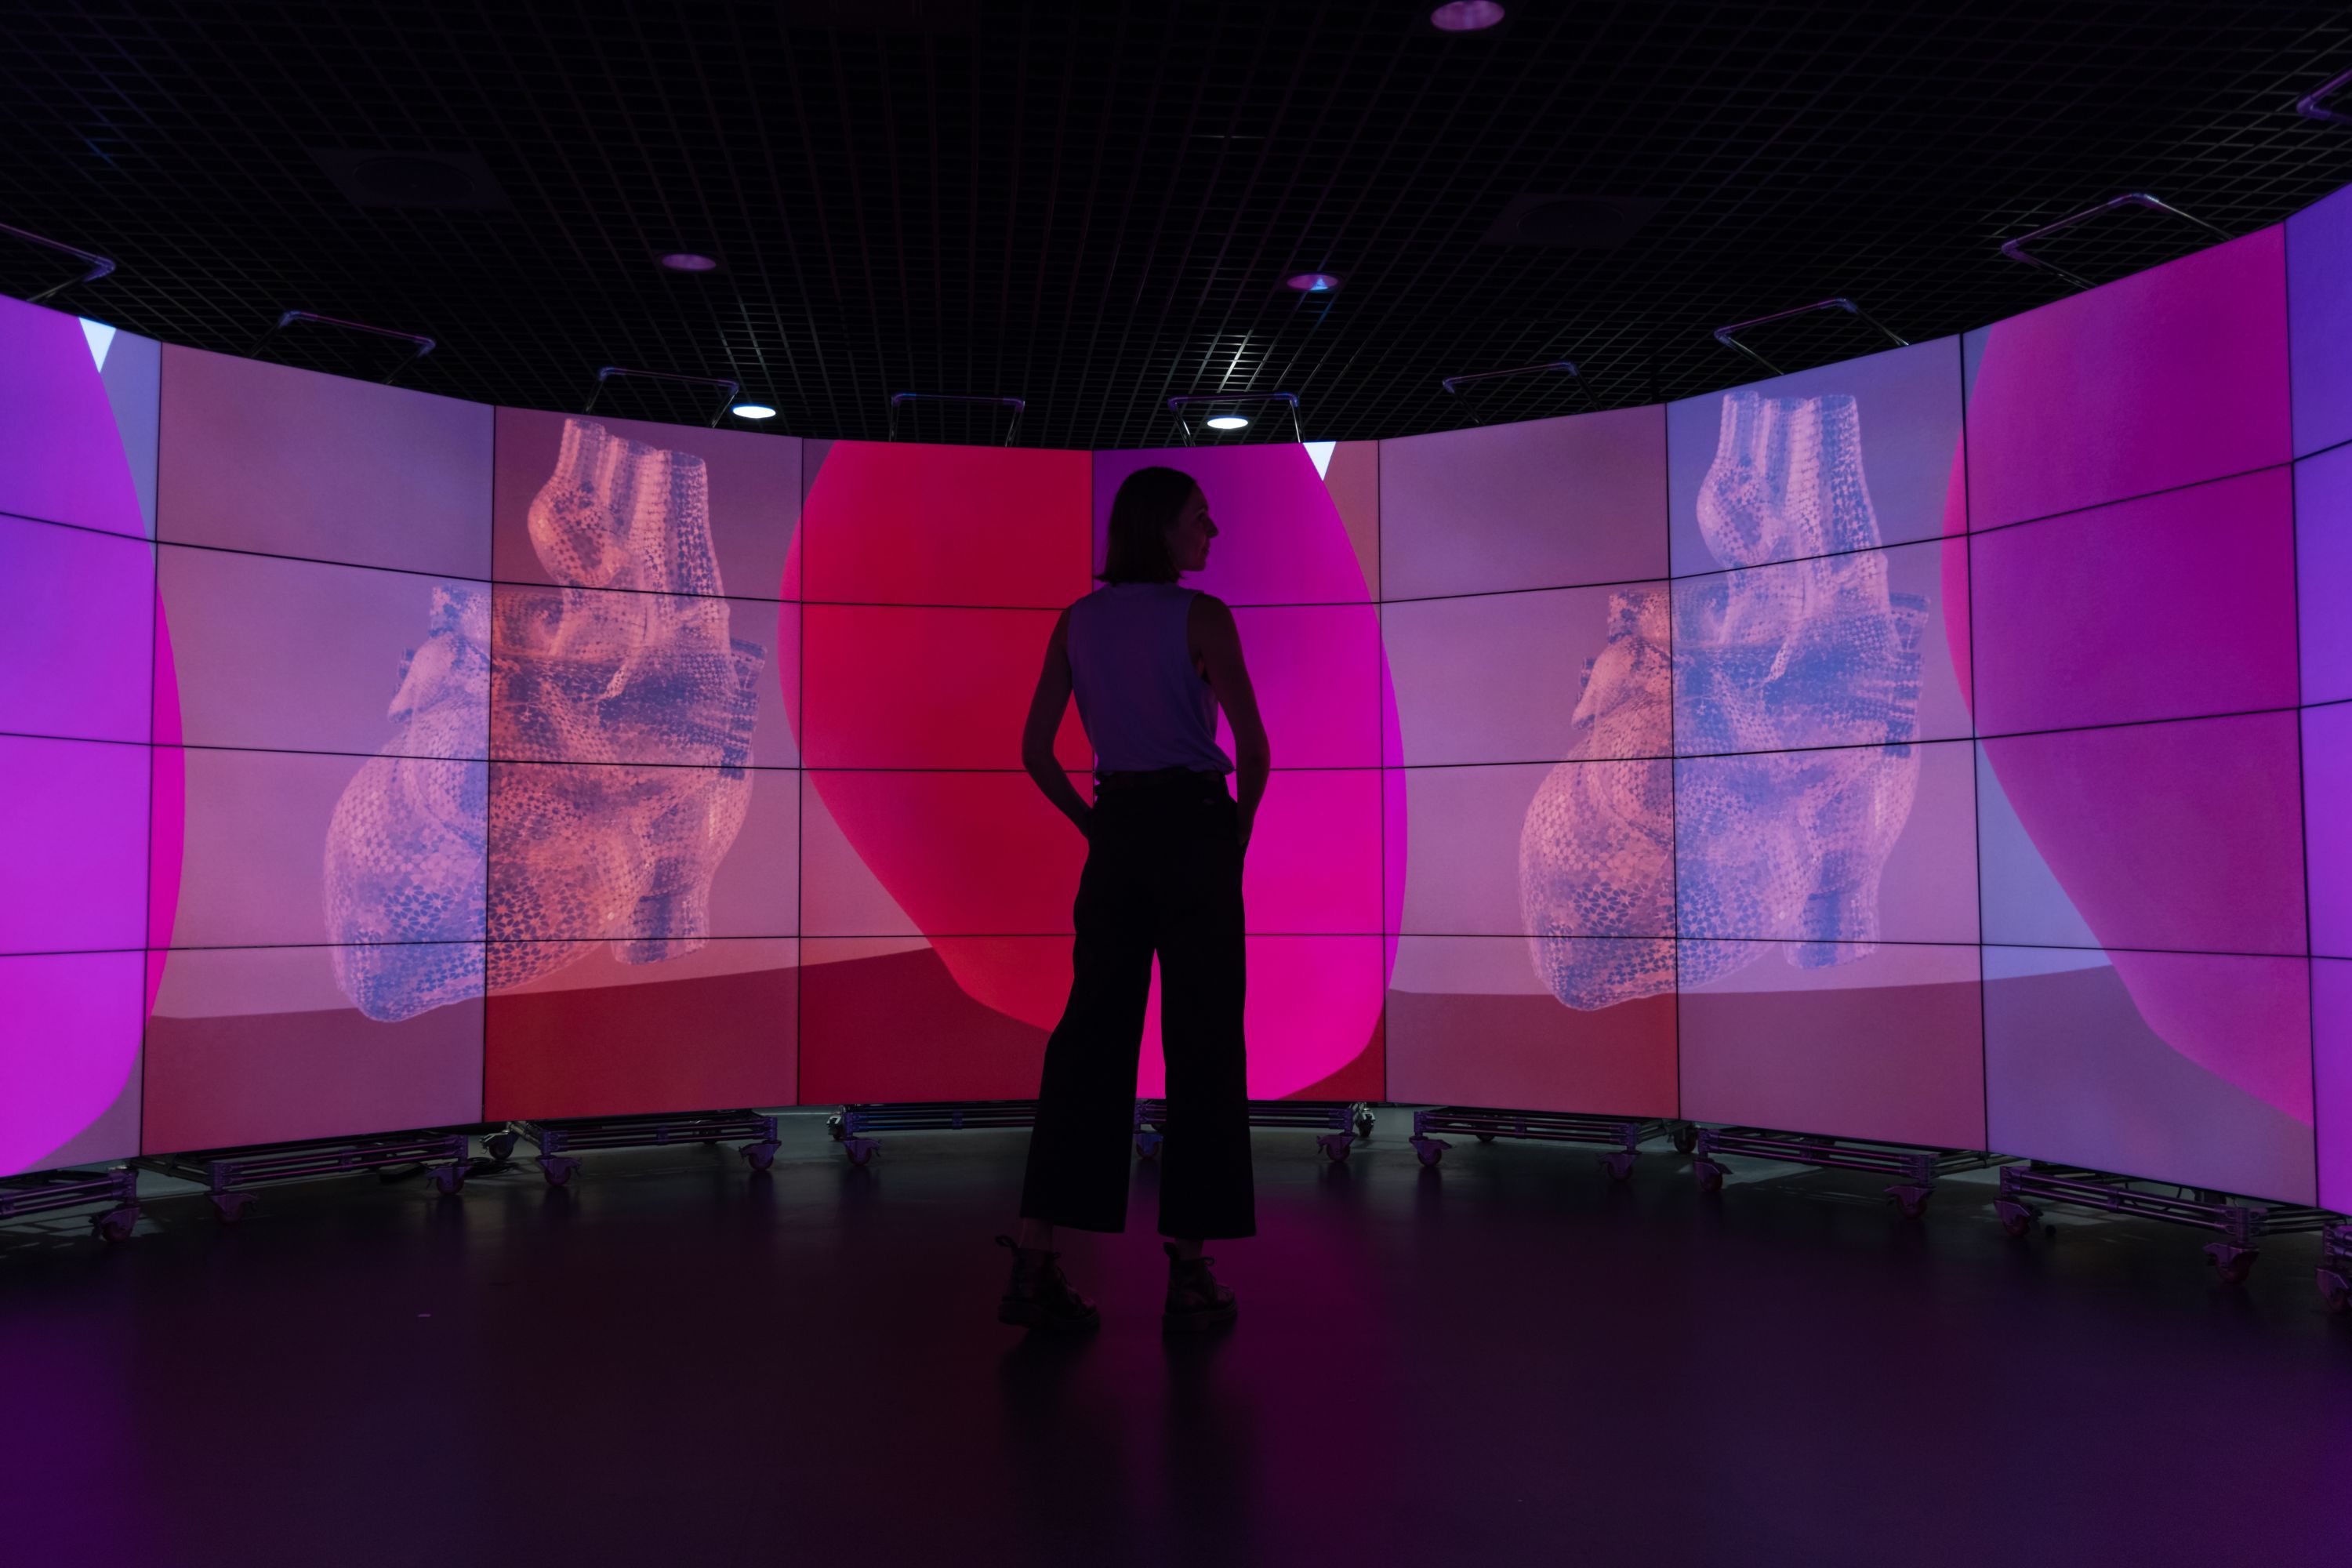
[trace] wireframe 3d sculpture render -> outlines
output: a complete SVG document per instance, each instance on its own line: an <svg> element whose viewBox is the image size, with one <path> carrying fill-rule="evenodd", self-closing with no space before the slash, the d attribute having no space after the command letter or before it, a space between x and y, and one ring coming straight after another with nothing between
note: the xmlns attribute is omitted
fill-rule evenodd
<svg viewBox="0 0 2352 1568"><path fill-rule="evenodd" d="M1577 711L1580 759L1554 768L1529 810L1521 838L1521 895L1537 971L1562 1003L1585 1010L1721 978L1757 961L1774 943L1791 966L1818 967L1866 956L1878 934L1879 877L1910 813L1920 765L1915 748L1926 601L1892 591L1864 470L1858 410L1850 396L1778 400L1743 390L1724 397L1717 455L1696 500L1700 532L1724 571L1675 583L1669 659L1659 593L1617 595L1607 645L1587 669ZM1670 741L1676 763L1598 769L1584 758L1664 755ZM1664 933L1669 902L1680 952L1662 941L1593 942L1592 936Z"/></svg>
<svg viewBox="0 0 2352 1568"><path fill-rule="evenodd" d="M489 942L486 956L449 948L447 959L366 946L339 949L338 974L346 994L368 1016L390 1020L542 976L583 959L604 940L624 963L654 963L695 951L709 939L710 883L748 809L757 684L766 650L734 637L709 531L707 473L701 458L630 441L579 418L566 420L554 472L528 509L530 538L555 586L500 586L487 606L477 591L442 590L426 645L411 657L393 714L403 736L362 769L339 803L327 844L326 909L337 942L398 945L458 939L468 910ZM486 725L495 763L448 762L478 749Z"/></svg>

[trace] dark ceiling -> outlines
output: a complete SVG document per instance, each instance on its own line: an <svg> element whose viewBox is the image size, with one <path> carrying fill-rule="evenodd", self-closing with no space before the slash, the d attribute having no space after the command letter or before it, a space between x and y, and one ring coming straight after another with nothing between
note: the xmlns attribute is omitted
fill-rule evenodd
<svg viewBox="0 0 2352 1568"><path fill-rule="evenodd" d="M431 335L440 342L401 383L499 404L579 408L604 364L739 380L800 435L882 437L895 392L1022 396L1024 445L1169 445L1173 395L1295 392L1308 438L1361 438L1696 394L1759 374L1710 335L1719 325L1843 294L1910 340L1952 332L2061 296L2066 281L2000 256L2000 242L2125 192L2146 191L2232 236L2273 221L2352 178L2352 128L2299 117L2294 102L2352 65L2352 10L2292 3L1748 4L1510 0L1507 25L1488 34L1441 35L1422 3L1026 4L1012 0L786 0L739 5L13 4L0 13L0 221L117 258L120 270L53 301L164 340L244 353L290 308ZM2050 258L2092 279L2116 277L2210 240L2179 217L2124 208L2047 245ZM1784 369L1860 353L1884 341L1853 316L1823 314L1758 330L1753 342ZM401 358L390 342L299 323L268 339L267 356L380 376ZM683 421L716 405L703 387L616 381L600 407ZM908 409L902 437L993 439L997 409L925 402ZM27 295L74 273L68 260L0 235L0 291ZM1565 359L1583 368L1442 391L1440 378ZM1535 212L1523 232L1580 245L1496 241L1535 197L1598 199ZM695 278L659 270L657 252L711 253L724 269ZM1311 268L1345 278L1336 295L1298 296L1281 280Z"/></svg>

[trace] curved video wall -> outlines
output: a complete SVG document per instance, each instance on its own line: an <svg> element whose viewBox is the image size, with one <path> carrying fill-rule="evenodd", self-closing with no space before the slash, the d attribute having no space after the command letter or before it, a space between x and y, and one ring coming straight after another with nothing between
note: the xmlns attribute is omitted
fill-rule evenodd
<svg viewBox="0 0 2352 1568"><path fill-rule="evenodd" d="M2258 233L1984 330L1671 405L1385 441L1092 453L837 443L480 406L174 347L0 300L0 780L16 829L0 926L0 1173L180 1150L492 1120L798 1103L1027 1097L1069 980L1069 906L1084 847L1020 771L1019 726L1054 615L1088 587L1111 495L1136 466L1171 461L1200 478L1223 534L1202 585L1235 606L1276 763L1247 868L1252 1091L1663 1116L2021 1154L2282 1200L2352 1205L2352 193ZM1073 716L1058 752L1075 776L1091 758Z"/></svg>

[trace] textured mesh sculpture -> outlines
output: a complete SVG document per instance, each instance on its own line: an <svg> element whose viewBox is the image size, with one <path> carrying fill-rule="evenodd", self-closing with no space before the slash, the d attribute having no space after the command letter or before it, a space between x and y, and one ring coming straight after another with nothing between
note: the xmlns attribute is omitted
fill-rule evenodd
<svg viewBox="0 0 2352 1568"><path fill-rule="evenodd" d="M488 765L478 758L486 729L489 664L490 595L487 589L438 587L434 591L425 641L404 658L388 716L402 728L396 740L363 764L336 803L325 845L324 899L336 977L344 994L368 1017L392 1022L481 994L484 979L478 938L484 923Z"/></svg>
<svg viewBox="0 0 2352 1568"><path fill-rule="evenodd" d="M733 638L709 530L706 468L699 458L615 437L592 421L567 419L554 473L529 508L529 531L541 563L562 587L499 587L485 625L489 655L441 678L458 704L457 680L468 680L478 716L484 689L496 763L459 810L471 809L473 858L464 865L454 833L444 854L418 799L428 764L390 754L370 761L340 803L327 848L329 922L339 942L424 941L411 914L472 893L490 944L486 963L469 979L413 972L395 957L365 956L342 965L345 993L370 1016L390 1019L547 974L588 955L591 939L615 939L621 963L651 963L695 951L708 940L709 885L748 809L752 730L763 648ZM365 855L383 867L362 880L337 871ZM415 716L394 705L412 729L393 750L418 752ZM411 660L410 686L433 646Z"/></svg>
<svg viewBox="0 0 2352 1568"><path fill-rule="evenodd" d="M1664 758L1669 737L1668 598L1664 590L1633 590L1612 595L1608 637L1601 655L1586 662L1575 714L1574 761L1552 769L1530 805L1521 832L1520 871L1522 910L1537 971L1555 996L1571 1007L1588 1010L1673 989L1674 814L1672 763ZM1639 940L1591 941L1595 936Z"/></svg>
<svg viewBox="0 0 2352 1568"><path fill-rule="evenodd" d="M1587 1009L1664 991L1677 983L1676 963L1654 956L1664 943L1576 942L1620 908L1651 913L1667 886L1675 907L1681 985L1704 984L1754 962L1762 948L1736 939L1790 938L1785 961L1807 968L1863 957L1877 936L1879 876L1910 812L1918 773L1915 739L1925 600L1891 592L1862 461L1858 413L1850 396L1777 400L1743 391L1725 396L1717 455L1696 497L1701 535L1727 571L1674 587L1672 746L1682 761L1672 791L1651 782L1605 792L1602 771L1571 762L1553 770L1531 808L1522 835L1521 890L1538 971L1561 1002ZM1666 700L1661 611L1618 612L1601 657L1589 668L1576 716L1586 735L1580 755L1612 755L1589 711L1651 712Z"/></svg>

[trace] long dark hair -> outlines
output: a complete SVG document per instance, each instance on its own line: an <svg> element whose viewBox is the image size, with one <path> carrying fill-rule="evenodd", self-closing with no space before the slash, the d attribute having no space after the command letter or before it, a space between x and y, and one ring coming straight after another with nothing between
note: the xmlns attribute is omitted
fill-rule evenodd
<svg viewBox="0 0 2352 1568"><path fill-rule="evenodd" d="M1143 582L1175 583L1180 575L1170 549L1169 533L1179 514L1199 488L1193 477L1180 469L1154 465L1138 469L1126 478L1116 495L1108 520L1106 563L1097 576L1109 584Z"/></svg>

